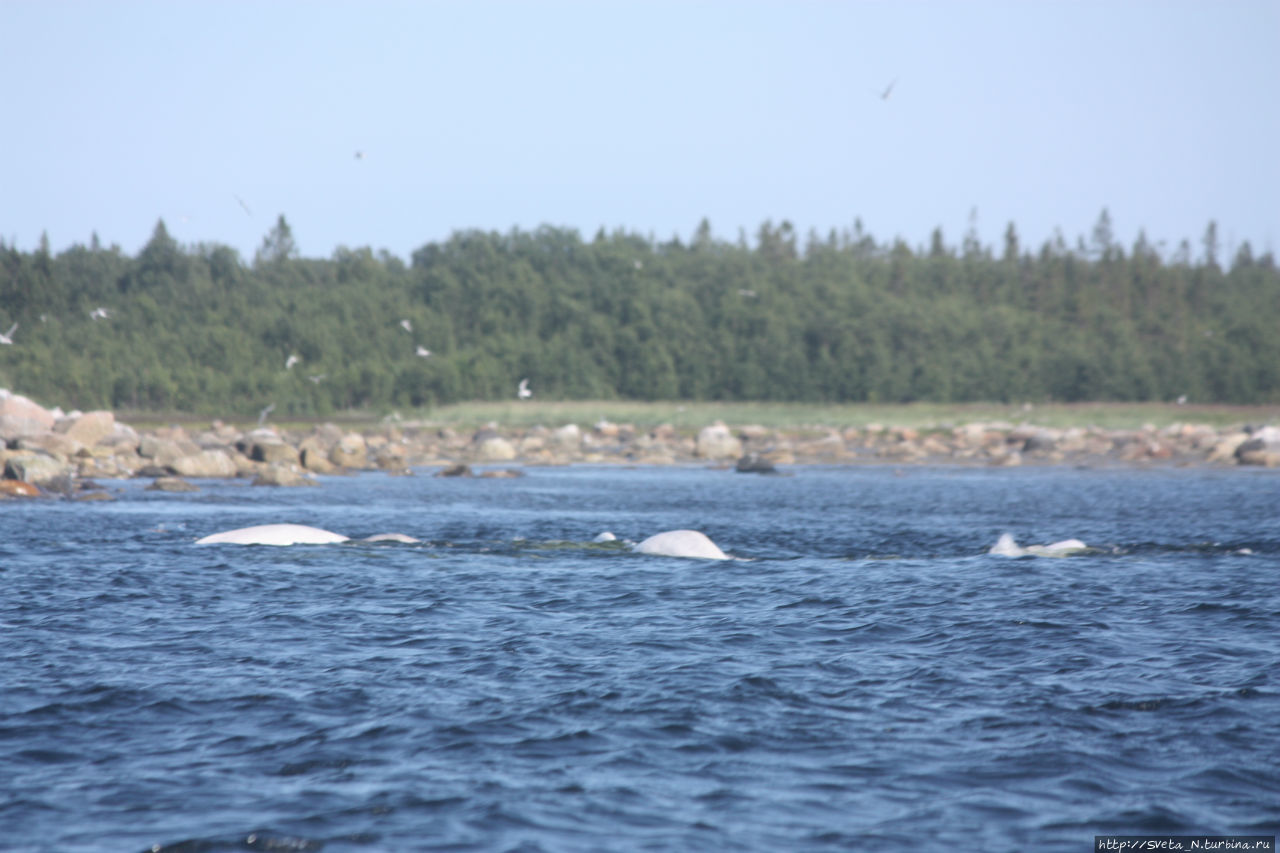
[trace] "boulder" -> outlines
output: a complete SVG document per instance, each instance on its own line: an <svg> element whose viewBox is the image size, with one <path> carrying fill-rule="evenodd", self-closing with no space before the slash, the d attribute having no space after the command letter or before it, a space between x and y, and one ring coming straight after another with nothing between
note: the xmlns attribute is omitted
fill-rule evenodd
<svg viewBox="0 0 1280 853"><path fill-rule="evenodd" d="M246 454L251 460L277 466L281 465L285 466L296 465L299 461L299 451L291 445L278 438L253 440L249 446Z"/></svg>
<svg viewBox="0 0 1280 853"><path fill-rule="evenodd" d="M696 441L695 452L700 458L709 459L736 459L742 456L742 443L721 420L703 428L698 434Z"/></svg>
<svg viewBox="0 0 1280 853"><path fill-rule="evenodd" d="M561 447L569 449L578 447L581 443L582 437L581 431L577 424L572 423L561 426L552 432L552 440Z"/></svg>
<svg viewBox="0 0 1280 853"><path fill-rule="evenodd" d="M509 461L515 459L517 455L515 448L510 442L503 438L495 435L484 439L478 446L476 450L476 458L485 461Z"/></svg>
<svg viewBox="0 0 1280 853"><path fill-rule="evenodd" d="M337 467L330 461L323 448L315 446L305 446L300 451L299 458L300 464L310 472L318 474L331 474L338 471Z"/></svg>
<svg viewBox="0 0 1280 853"><path fill-rule="evenodd" d="M774 474L778 473L773 463L763 457L758 453L750 452L739 458L735 466L736 471L742 473Z"/></svg>
<svg viewBox="0 0 1280 853"><path fill-rule="evenodd" d="M85 446L78 441L63 434L52 432L44 432L19 438L12 444L16 450L30 450L46 453L64 462L82 452Z"/></svg>
<svg viewBox="0 0 1280 853"><path fill-rule="evenodd" d="M283 486L287 487L310 486L318 485L317 481L295 470L281 466L268 466L261 469L250 485L257 486Z"/></svg>
<svg viewBox="0 0 1280 853"><path fill-rule="evenodd" d="M228 478L237 476L237 466L230 456L223 450L202 450L195 453L170 458L166 465L173 473L184 477L197 478Z"/></svg>
<svg viewBox="0 0 1280 853"><path fill-rule="evenodd" d="M1207 462L1235 462L1238 449L1245 443L1250 440L1249 434L1241 431L1229 433L1220 437L1212 447L1207 457Z"/></svg>
<svg viewBox="0 0 1280 853"><path fill-rule="evenodd" d="M354 432L350 432L343 435L330 451L329 459L334 465L344 468L362 469L368 467L367 445L363 436Z"/></svg>
<svg viewBox="0 0 1280 853"><path fill-rule="evenodd" d="M185 492L190 492L199 491L199 488L193 484L179 477L166 476L156 478L151 485L147 486L146 491Z"/></svg>
<svg viewBox="0 0 1280 853"><path fill-rule="evenodd" d="M22 395L14 394L6 389L0 389L0 438L6 441L19 436L53 430L57 415Z"/></svg>
<svg viewBox="0 0 1280 853"><path fill-rule="evenodd" d="M42 485L69 475L71 470L67 463L42 453L30 452L11 456L5 461L4 478Z"/></svg>
<svg viewBox="0 0 1280 853"><path fill-rule="evenodd" d="M39 497L42 493L39 488L33 484L21 480L7 479L0 479L0 497Z"/></svg>
<svg viewBox="0 0 1280 853"><path fill-rule="evenodd" d="M115 422L114 414L109 411L94 411L66 417L55 423L54 431L65 435L69 438L89 447L94 446L114 432Z"/></svg>
<svg viewBox="0 0 1280 853"><path fill-rule="evenodd" d="M472 471L468 465L460 463L443 469L434 475L440 477L472 477Z"/></svg>

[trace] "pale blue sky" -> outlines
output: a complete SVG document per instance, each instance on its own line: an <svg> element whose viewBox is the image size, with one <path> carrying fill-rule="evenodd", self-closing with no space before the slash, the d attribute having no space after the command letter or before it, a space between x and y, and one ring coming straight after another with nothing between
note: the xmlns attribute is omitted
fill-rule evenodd
<svg viewBox="0 0 1280 853"><path fill-rule="evenodd" d="M98 235L134 254L162 217L178 241L229 243L249 259L280 212L287 216L303 255L328 258L337 246L384 248L401 257L458 229L532 229L544 224L576 228L589 238L599 227L686 239L705 215L721 239L788 218L801 231L850 227L857 216L877 239L926 244L934 226L958 245L975 208L980 238L997 246L1009 220L1033 248L1060 228L1070 242L1089 233L1103 206L1126 244L1144 227L1151 241L1198 241L1212 218L1227 250L1248 239L1256 251L1280 251L1280 2L698 2L258 2L5 0L0 7L6 37L0 60L6 118L0 138L0 238L29 250L46 230L55 252Z"/></svg>

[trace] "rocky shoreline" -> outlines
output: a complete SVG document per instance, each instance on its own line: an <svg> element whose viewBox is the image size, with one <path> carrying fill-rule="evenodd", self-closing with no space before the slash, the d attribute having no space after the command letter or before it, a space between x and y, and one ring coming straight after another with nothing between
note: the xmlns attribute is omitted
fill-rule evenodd
<svg viewBox="0 0 1280 853"><path fill-rule="evenodd" d="M49 494L89 499L109 497L96 480L147 477L156 490L193 490L192 478L246 478L255 486L317 486L317 476L377 470L390 474L434 473L439 476L520 476L523 466L586 464L649 465L705 464L751 473L774 473L784 466L814 464L1078 465L1280 467L1280 426L1245 426L1222 428L1190 423L1130 430L1087 428L1056 429L1027 423L987 421L925 429L871 424L857 429L813 428L780 429L715 422L693 432L666 424L651 428L600 421L586 428L573 424L506 429L495 424L463 432L432 423L402 421L358 431L325 424L303 431L282 430L269 424L245 430L216 420L199 430L174 425L141 431L119 421L108 411L62 413L0 388L0 497L32 497Z"/></svg>

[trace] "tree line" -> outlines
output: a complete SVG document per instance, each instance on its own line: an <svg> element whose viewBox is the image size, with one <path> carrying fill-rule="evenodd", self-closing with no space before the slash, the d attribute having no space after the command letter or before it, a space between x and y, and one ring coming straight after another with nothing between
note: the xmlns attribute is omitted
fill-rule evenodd
<svg viewBox="0 0 1280 853"><path fill-rule="evenodd" d="M288 221L281 215L251 261L223 244L178 245L161 220L135 257L93 239L53 255L46 240L28 253L0 242L0 329L18 323L10 345L0 346L0 386L60 406L246 415L274 402L280 415L326 415L340 410L425 407L465 400L514 398L518 380L527 377L537 396L554 399L751 400L820 402L1115 401L1189 400L1218 403L1280 402L1280 275L1270 252L1256 257L1247 242L1225 260L1212 222L1194 253L1186 240L1173 253L1161 253L1141 235L1129 248L1114 241L1105 209L1087 239L1052 238L1037 249L1024 248L1012 223L998 248L982 245L971 228L955 246L936 229L926 247L875 239L861 225L801 237L789 223L762 223L753 239L721 240L704 219L688 240L660 241L621 230L585 238L576 230L546 226L530 231L462 231L416 250L409 261L367 248L339 248L327 260L299 257Z"/></svg>

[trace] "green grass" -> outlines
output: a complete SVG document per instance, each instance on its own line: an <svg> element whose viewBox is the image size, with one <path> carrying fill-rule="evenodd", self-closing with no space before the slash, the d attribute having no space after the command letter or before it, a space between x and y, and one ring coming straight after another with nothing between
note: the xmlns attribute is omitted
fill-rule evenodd
<svg viewBox="0 0 1280 853"><path fill-rule="evenodd" d="M469 402L423 410L399 410L390 419L467 430L495 421L501 427L522 428L541 425L554 428L571 422L587 429L602 419L648 429L666 422L688 433L720 419L733 426L755 424L774 429L818 430L853 427L862 428L872 423L923 429L945 428L978 421L1005 421L1013 424L1028 423L1051 427L1098 427L1108 429L1138 429L1149 423L1159 428L1176 423L1206 424L1218 428L1248 424L1280 423L1280 405L1259 406L1195 405L1181 406L1157 403L1094 403L1018 405L991 403L951 404L818 404L750 402L732 403L663 401L656 402L614 401L533 401ZM304 430L328 420L350 429L370 429L388 421L388 413L358 411L313 418L286 416L268 421L280 428ZM190 429L202 429L212 421L211 417L179 413L118 412L116 418L137 428L148 429L176 422ZM222 419L244 429L254 426L257 421L229 417Z"/></svg>
<svg viewBox="0 0 1280 853"><path fill-rule="evenodd" d="M1280 423L1280 406L1185 406L1145 403L1044 404L1026 408L1020 405L994 404L897 404L829 405L781 403L646 402L614 401L534 401L474 402L440 407L424 413L401 413L406 417L457 427L473 427L493 421L503 426L526 427L538 424L553 427L568 423L589 426L602 419L644 428L669 423L681 430L695 430L718 419L735 426L757 424L770 428L864 427L870 424L924 428L948 427L976 421L1003 421L1056 427L1095 426L1110 429L1137 429L1149 423L1161 428L1174 423L1201 423L1219 427L1251 423Z"/></svg>

